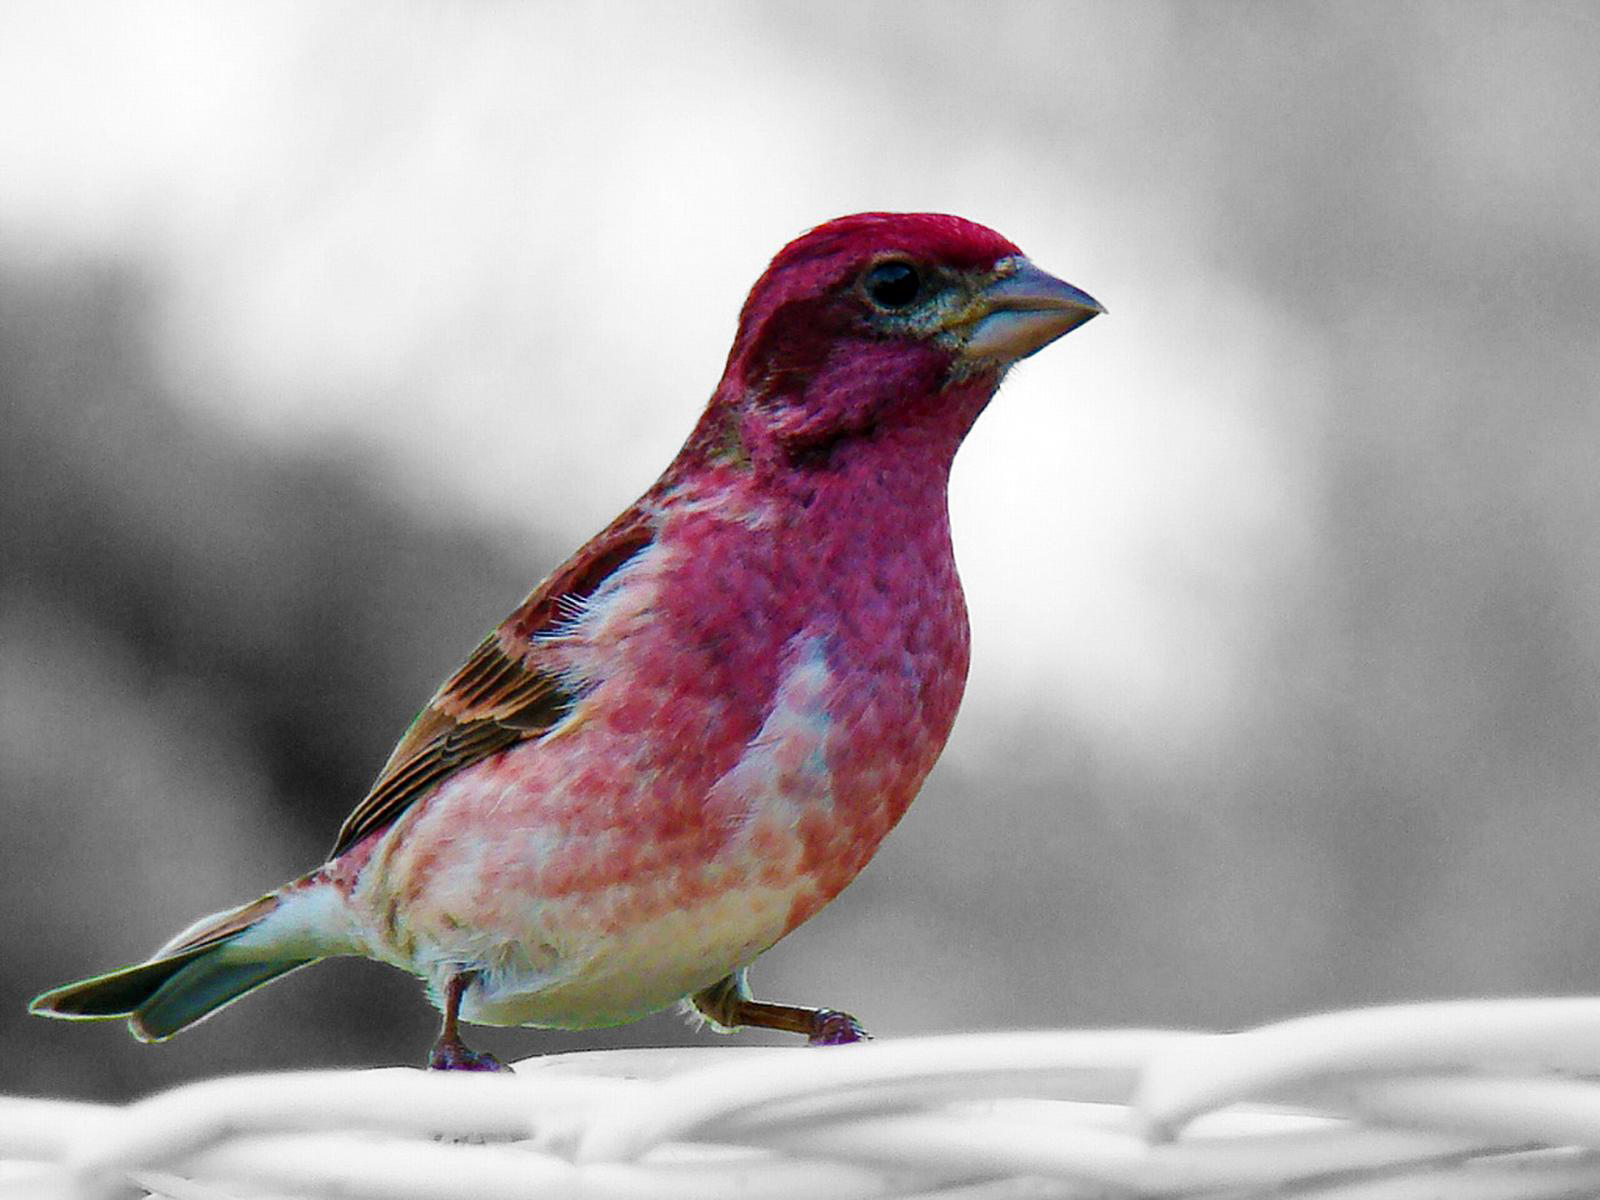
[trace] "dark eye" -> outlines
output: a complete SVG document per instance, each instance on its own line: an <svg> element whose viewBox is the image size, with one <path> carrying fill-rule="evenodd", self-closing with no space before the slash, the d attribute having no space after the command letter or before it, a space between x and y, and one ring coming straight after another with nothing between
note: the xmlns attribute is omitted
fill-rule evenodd
<svg viewBox="0 0 1600 1200"><path fill-rule="evenodd" d="M892 310L902 309L913 303L921 292L921 279L915 268L909 263L902 261L886 261L871 267L864 276L863 285L868 297L881 308Z"/></svg>

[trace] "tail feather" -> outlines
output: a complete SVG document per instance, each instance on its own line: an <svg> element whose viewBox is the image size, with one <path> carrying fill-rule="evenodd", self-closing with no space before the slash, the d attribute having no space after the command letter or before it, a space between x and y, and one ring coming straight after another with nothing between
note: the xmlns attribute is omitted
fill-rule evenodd
<svg viewBox="0 0 1600 1200"><path fill-rule="evenodd" d="M53 989L35 998L30 1005L30 1012L39 1015L68 1019L106 1019L131 1016L175 976L198 959L208 954L215 947L203 946L172 955L129 966Z"/></svg>
<svg viewBox="0 0 1600 1200"><path fill-rule="evenodd" d="M47 991L33 1000L29 1011L41 1016L89 1020L127 1018L131 1032L142 1041L162 1041L279 976L314 961L315 957L276 953L270 944L239 945L244 935L255 929L278 908L281 896L277 893L199 921L149 960Z"/></svg>
<svg viewBox="0 0 1600 1200"><path fill-rule="evenodd" d="M137 1039L144 1042L163 1041L280 976L316 960L304 960L228 963L212 953L184 967L131 1014L128 1027Z"/></svg>

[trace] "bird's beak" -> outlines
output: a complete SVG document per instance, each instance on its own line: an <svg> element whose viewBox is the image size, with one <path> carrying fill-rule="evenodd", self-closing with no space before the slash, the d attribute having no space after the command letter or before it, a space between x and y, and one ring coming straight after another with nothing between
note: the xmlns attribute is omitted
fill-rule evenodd
<svg viewBox="0 0 1600 1200"><path fill-rule="evenodd" d="M1011 259L1016 268L979 292L972 307L963 316L962 323L968 331L960 352L965 359L985 359L1007 364L1032 354L1106 310L1086 293L1034 266L1026 257Z"/></svg>

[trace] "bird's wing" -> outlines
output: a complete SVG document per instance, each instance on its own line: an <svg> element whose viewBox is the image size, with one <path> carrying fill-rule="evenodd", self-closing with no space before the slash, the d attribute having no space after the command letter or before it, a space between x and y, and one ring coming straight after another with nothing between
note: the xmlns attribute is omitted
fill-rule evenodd
<svg viewBox="0 0 1600 1200"><path fill-rule="evenodd" d="M652 542L654 530L650 519L636 507L616 520L537 587L442 686L408 729L364 798L342 825L330 857L336 857L372 832L390 824L448 776L519 742L542 736L570 710L575 697L541 660L536 635L553 630L571 611L572 604L593 594L608 578Z"/></svg>

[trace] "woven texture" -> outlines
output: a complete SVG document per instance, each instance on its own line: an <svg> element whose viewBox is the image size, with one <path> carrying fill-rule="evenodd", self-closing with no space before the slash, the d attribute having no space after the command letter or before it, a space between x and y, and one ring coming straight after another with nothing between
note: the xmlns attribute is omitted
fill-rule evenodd
<svg viewBox="0 0 1600 1200"><path fill-rule="evenodd" d="M1136 1030L983 1034L882 1041L828 1050L717 1048L603 1052L525 1060L512 1075L429 1074L407 1069L238 1076L186 1086L125 1107L18 1098L0 1098L0 1196L10 1200L86 1200L151 1196L174 1200L278 1200L343 1197L495 1200L534 1197L762 1200L937 1196L943 1200L1021 1200L1026 1197L1313 1196L1329 1200L1387 1200L1600 1197L1600 1085L1584 1077L1600 1070L1600 998L1443 1002L1318 1015L1229 1035Z"/></svg>

